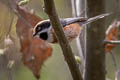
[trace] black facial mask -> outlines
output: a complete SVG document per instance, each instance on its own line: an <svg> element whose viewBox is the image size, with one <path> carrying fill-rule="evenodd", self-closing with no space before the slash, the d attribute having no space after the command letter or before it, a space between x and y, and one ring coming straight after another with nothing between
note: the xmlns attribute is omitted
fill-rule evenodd
<svg viewBox="0 0 120 80"><path fill-rule="evenodd" d="M42 32L44 33L41 33L39 37L44 40L47 40L48 39L48 35L47 32Z"/></svg>

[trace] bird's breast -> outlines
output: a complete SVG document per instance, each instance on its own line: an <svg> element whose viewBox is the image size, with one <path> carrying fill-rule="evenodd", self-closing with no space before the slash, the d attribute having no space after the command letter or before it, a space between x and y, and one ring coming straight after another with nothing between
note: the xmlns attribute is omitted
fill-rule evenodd
<svg viewBox="0 0 120 80"><path fill-rule="evenodd" d="M63 28L65 35L69 41L70 42L74 39L79 35L82 28L83 27L79 27L81 26L77 23L72 24L68 25ZM54 31L55 30L51 29L52 37L53 37L53 41L50 43L57 43L58 42Z"/></svg>
<svg viewBox="0 0 120 80"><path fill-rule="evenodd" d="M56 35L53 29L51 29L51 32L53 40L51 43L57 43L58 41L56 37Z"/></svg>
<svg viewBox="0 0 120 80"><path fill-rule="evenodd" d="M79 35L82 28L83 27L79 27L81 26L77 23L73 23L75 24L66 25L68 26L64 27L64 30L65 34L69 41L71 41L77 37Z"/></svg>

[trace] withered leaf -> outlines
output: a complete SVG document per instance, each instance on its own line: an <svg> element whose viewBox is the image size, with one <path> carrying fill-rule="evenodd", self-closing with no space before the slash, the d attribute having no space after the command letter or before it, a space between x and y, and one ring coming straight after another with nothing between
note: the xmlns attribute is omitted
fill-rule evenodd
<svg viewBox="0 0 120 80"><path fill-rule="evenodd" d="M22 60L25 66L26 66L33 72L34 76L38 79L40 78L40 70L43 64L46 59L51 56L52 49L51 45L44 41L36 37L33 37L32 34L32 29L36 24L38 22L42 19L37 16L29 12L27 12L27 11L20 7L18 7L18 12L20 15L17 21L16 27L17 33L20 39L21 44ZM29 26L30 25L32 26Z"/></svg>
<svg viewBox="0 0 120 80"><path fill-rule="evenodd" d="M120 26L120 22L116 20L108 27L108 29L106 31L106 40L109 40L107 41L112 40L118 40L118 29L119 31L118 27ZM106 44L106 49L105 47L106 52L110 52L112 48L113 49L115 46L116 48L116 44L108 44L110 43Z"/></svg>

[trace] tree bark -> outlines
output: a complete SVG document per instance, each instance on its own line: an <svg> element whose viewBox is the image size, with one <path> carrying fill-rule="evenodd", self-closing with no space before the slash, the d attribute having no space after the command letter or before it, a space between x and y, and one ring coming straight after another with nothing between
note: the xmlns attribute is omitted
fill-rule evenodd
<svg viewBox="0 0 120 80"><path fill-rule="evenodd" d="M87 51L86 56L85 71L85 80L105 80L105 52L104 48L105 49L104 45L105 33L105 20L103 19L99 20L97 20L97 21L88 25L87 32ZM87 8L86 12L87 10L87 15L88 17L92 17L99 14L104 13L105 9L105 0L87 0Z"/></svg>
<svg viewBox="0 0 120 80"><path fill-rule="evenodd" d="M53 0L44 0L45 8L45 10L49 17L51 21L52 26L55 32L60 45L63 51L63 56L64 54L65 59L67 62L71 73L73 78L73 80L82 80L82 76L81 75L77 64L76 63L73 53L69 44L65 36L61 25L60 22L59 18L56 12L55 5Z"/></svg>

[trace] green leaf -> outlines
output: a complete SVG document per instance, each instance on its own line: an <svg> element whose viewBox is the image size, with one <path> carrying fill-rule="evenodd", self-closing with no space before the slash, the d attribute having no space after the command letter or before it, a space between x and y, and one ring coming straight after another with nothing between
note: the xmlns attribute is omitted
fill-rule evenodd
<svg viewBox="0 0 120 80"><path fill-rule="evenodd" d="M75 60L80 64L81 64L81 61L79 56L75 56Z"/></svg>

